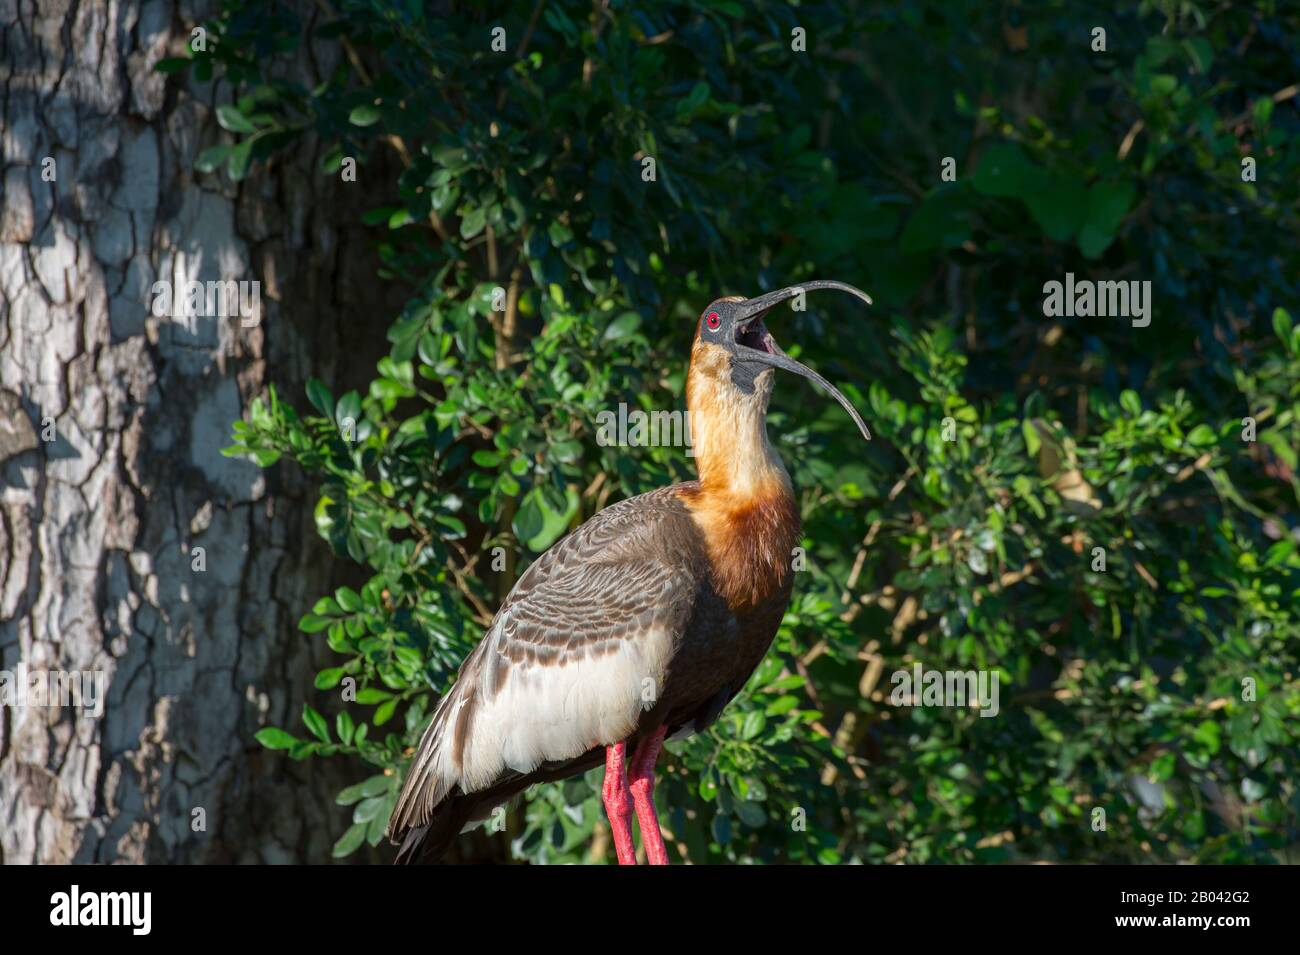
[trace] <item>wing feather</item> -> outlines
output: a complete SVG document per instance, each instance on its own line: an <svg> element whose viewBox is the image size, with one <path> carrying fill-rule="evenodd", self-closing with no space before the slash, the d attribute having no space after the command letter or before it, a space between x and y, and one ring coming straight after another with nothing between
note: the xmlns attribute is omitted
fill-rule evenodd
<svg viewBox="0 0 1300 955"><path fill-rule="evenodd" d="M498 612L485 637L463 663L456 683L437 707L417 751L389 825L390 836L427 823L448 794L481 792L508 778L533 772L540 766L574 760L596 747L614 744L634 734L644 709L658 699L672 660L703 593L704 553L695 524L672 487L616 503L592 518L537 560L524 574Z"/></svg>

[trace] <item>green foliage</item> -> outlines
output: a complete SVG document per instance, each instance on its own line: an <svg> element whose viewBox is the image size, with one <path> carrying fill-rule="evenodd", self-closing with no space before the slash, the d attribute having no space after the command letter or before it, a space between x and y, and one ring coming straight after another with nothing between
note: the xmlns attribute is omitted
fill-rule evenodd
<svg viewBox="0 0 1300 955"><path fill-rule="evenodd" d="M1294 326L1300 143L1293 82L1300 17L1273 3L1146 2L1133 12L1060 0L1027 6L921 0L901 5L742 3L495 3L443 19L419 3L348 0L314 30L339 66L313 90L296 86L270 65L298 49L303 26L277 6L231 0L210 27L215 41L191 62L197 78L224 77L235 93L217 116L230 138L201 152L197 168L239 180L251 163L311 132L329 146L322 176L356 158L360 188L395 197L369 215L389 280L414 289L368 391L339 396L312 380L303 414L272 393L236 425L232 452L269 467L285 456L321 479L316 528L340 556L368 568L366 586L323 596L301 620L305 633L323 633L341 662L321 672L301 737L267 727L257 739L294 757L347 755L380 771L338 797L354 818L335 855L379 841L407 760L436 699L527 562L606 503L691 474L681 449L602 447L595 439L597 413L617 408L678 409L694 316L712 298L830 276L868 288L881 304L871 322L820 311L773 316L774 334L864 406L877 439L865 453L845 415L782 379L769 428L800 492L809 561L773 651L712 730L668 748L659 796L673 844L692 861L1259 861L1283 859L1297 840L1300 437L1300 334ZM605 859L597 774L535 789L510 820L510 855L537 863ZM1066 275L1152 282L1153 322L1043 316L1043 285ZM1000 712L892 705L894 672L924 668L987 671L1000 679ZM398 183L375 183L365 161L392 148L406 164ZM1096 24L1108 28L1107 52L1089 47ZM793 28L807 29L807 53L791 52ZM507 52L491 49L494 26L506 28Z"/></svg>

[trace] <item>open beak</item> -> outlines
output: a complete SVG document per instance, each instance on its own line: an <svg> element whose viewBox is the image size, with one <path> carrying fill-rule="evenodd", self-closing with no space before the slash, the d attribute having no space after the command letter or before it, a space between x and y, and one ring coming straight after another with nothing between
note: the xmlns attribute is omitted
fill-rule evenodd
<svg viewBox="0 0 1300 955"><path fill-rule="evenodd" d="M837 289L849 293L872 305L870 295L854 287L837 281L824 280L804 283L768 293L739 303L737 321L737 346L743 351L745 360L758 362L793 372L813 381L831 394L849 414L867 440L871 438L869 430L858 412L843 394L816 372L785 354L762 324L762 317L775 306L794 297L802 292L819 289Z"/></svg>

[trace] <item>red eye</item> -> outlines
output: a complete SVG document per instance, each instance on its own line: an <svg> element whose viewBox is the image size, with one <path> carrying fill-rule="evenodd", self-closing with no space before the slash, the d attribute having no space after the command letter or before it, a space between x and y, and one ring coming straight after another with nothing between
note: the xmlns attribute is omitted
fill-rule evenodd
<svg viewBox="0 0 1300 955"><path fill-rule="evenodd" d="M708 328L716 330L720 325L720 315L716 312L710 312L706 317L706 321Z"/></svg>

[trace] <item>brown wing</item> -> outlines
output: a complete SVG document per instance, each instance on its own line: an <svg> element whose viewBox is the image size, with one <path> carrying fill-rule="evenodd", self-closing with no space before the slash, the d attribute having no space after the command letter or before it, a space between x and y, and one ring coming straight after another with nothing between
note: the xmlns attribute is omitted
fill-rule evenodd
<svg viewBox="0 0 1300 955"><path fill-rule="evenodd" d="M390 837L429 824L447 797L519 791L535 778L559 778L588 767L592 752L632 736L649 708L663 713L674 708L665 696L689 681L667 678L687 635L703 628L724 636L736 623L710 588L699 531L672 487L617 503L599 513L541 557L518 581L484 638L462 665L456 684L438 706L417 751L389 825ZM721 686L717 675L707 697Z"/></svg>

